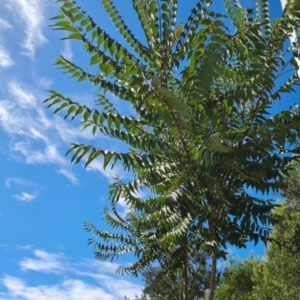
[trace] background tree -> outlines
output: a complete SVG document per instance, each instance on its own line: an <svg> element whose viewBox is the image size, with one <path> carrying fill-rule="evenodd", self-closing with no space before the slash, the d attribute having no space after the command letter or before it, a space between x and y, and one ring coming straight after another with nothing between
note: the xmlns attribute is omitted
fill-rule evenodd
<svg viewBox="0 0 300 300"><path fill-rule="evenodd" d="M248 260L230 260L229 266L227 266L222 274L220 281L220 285L217 287L216 292L215 299L220 300L263 300L273 299L275 285L273 283L267 268L265 261L251 256Z"/></svg>
<svg viewBox="0 0 300 300"><path fill-rule="evenodd" d="M286 196L286 203L281 207L275 210L278 225L274 226L274 227L271 237L279 243L275 244L270 244L267 250L267 266L270 276L275 283L276 281L276 289L274 289L274 299L280 299L284 300L291 299L295 299L299 298L300 292L299 282L300 280L300 200L299 196L300 190L300 172L298 167L290 175L287 182L287 186L282 193Z"/></svg>
<svg viewBox="0 0 300 300"><path fill-rule="evenodd" d="M300 278L300 210L299 202L300 184L300 172L297 166L296 169L290 173L290 177L287 177L287 184L282 194L287 197L282 205L276 208L273 215L276 221L270 238L277 243L269 243L266 252L265 260L258 260L252 257L245 261L232 262L225 270L221 278L221 283L216 292L216 299L231 299L235 300L244 299L252 299L263 300L267 299L274 300L279 300L298 299L300 294L299 282Z"/></svg>
<svg viewBox="0 0 300 300"><path fill-rule="evenodd" d="M258 0L255 9L244 9L238 0L223 0L234 29L231 33L224 22L225 16L210 10L211 0L198 0L186 22L177 24L177 0L167 0L131 1L147 40L144 45L130 31L111 0L103 0L102 4L115 25L130 47L126 47L110 37L75 1L61 0L62 5L54 25L56 29L72 32L67 38L81 41L85 50L90 57L89 71L61 57L56 62L66 72L80 81L88 80L99 87L98 102L101 106L101 110L86 107L52 90L46 102L58 106L54 112L65 109L69 117L83 116L83 128L91 127L94 134L98 132L120 140L127 144L127 152L106 151L93 146L74 143L70 151L74 153L71 160L77 163L84 159L86 166L98 157L102 157L104 169L109 165L122 164L125 170L133 171L133 180L129 182L116 181L110 188L110 208L104 212L107 223L113 227L124 230L110 233L99 230L88 222L85 228L93 232L101 239L91 239L98 259L115 258L124 253L132 253L137 257L137 262L120 270L136 275L156 260L163 263L164 254L171 254L173 258L170 270L177 270L181 264L184 285L183 298L188 299L188 258L191 247L209 249L212 254L212 264L209 299L213 299L216 276L217 258L224 256L227 243L244 248L248 240L268 240L270 213L274 205L270 199L250 196L249 189L264 193L279 190L282 176L289 170L290 154L298 154L297 138L300 122L297 105L293 110L282 111L271 118L267 115L273 101L279 101L282 93L292 91L294 85L299 84L294 57L285 55L289 52L298 57L298 49L283 50L285 42L296 27L300 18L300 1L289 1L282 17L272 23L269 17L268 0ZM113 94L130 103L135 116L122 116L109 99L108 94ZM124 198L130 207L130 212L124 219L118 214L115 203ZM291 76L277 89L276 82L290 66ZM141 188L150 192L146 200L137 196Z"/></svg>

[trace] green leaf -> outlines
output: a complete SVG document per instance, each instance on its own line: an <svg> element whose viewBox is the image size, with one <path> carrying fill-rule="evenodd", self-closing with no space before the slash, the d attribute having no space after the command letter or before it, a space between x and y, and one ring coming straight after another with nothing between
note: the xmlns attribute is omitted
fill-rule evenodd
<svg viewBox="0 0 300 300"><path fill-rule="evenodd" d="M82 38L81 34L77 33L74 33L68 36L69 37L61 38L61 40L72 39L82 40Z"/></svg>
<svg viewBox="0 0 300 300"><path fill-rule="evenodd" d="M95 55L91 57L90 64L91 65L99 63L101 60L101 58L97 52Z"/></svg>

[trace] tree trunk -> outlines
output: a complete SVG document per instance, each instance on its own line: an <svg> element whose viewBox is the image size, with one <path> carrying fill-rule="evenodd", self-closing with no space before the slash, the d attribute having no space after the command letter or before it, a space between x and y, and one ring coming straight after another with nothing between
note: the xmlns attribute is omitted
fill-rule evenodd
<svg viewBox="0 0 300 300"><path fill-rule="evenodd" d="M213 248L212 264L210 280L210 289L209 300L213 300L214 296L215 288L216 279L217 263L217 256L218 248L216 244L215 244Z"/></svg>
<svg viewBox="0 0 300 300"><path fill-rule="evenodd" d="M217 265L218 248L216 234L216 221L218 218L219 212L219 208L212 216L211 222L210 225L211 235L213 243L212 263L210 279L210 292L208 300L213 300L214 296L216 279Z"/></svg>
<svg viewBox="0 0 300 300"><path fill-rule="evenodd" d="M187 240L187 236L185 236L184 244L183 257L183 300L188 300L188 286L189 282L188 273L188 249Z"/></svg>

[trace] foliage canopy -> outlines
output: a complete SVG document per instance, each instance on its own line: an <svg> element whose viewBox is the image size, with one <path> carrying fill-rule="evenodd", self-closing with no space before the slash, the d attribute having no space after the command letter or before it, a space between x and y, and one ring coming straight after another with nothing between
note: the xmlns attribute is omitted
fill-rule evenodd
<svg viewBox="0 0 300 300"><path fill-rule="evenodd" d="M133 8L137 15L146 39L145 45L135 36L124 21L112 0L102 0L102 4L116 27L129 46L114 39L98 25L75 1L59 0L61 4L58 15L53 18L55 29L70 32L66 39L79 40L90 59L91 72L61 56L55 64L79 81L89 81L99 88L98 103L102 109L92 108L76 102L52 90L46 102L55 107L54 113L65 109L67 118L81 116L83 128L90 127L93 133L100 133L122 141L130 149L126 152L109 151L89 145L74 143L68 153L73 152L71 161L77 163L84 160L87 167L96 158L102 158L104 168L120 164L134 175L128 183L118 178L110 187L110 207L104 211L105 220L116 232L108 232L99 230L87 221L86 228L98 237L89 241L95 245L95 256L99 259L113 259L124 253L134 253L138 262L119 270L136 275L155 260L161 261L166 252L174 257L170 270L183 266L182 276L186 278L186 270L189 248L193 246L213 253L211 289L214 289L217 258L226 254L225 250L227 243L243 248L248 240L267 241L269 233L270 212L275 204L269 199L252 195L251 190L264 194L281 188L282 176L288 172L290 161L297 158L299 151L298 143L300 122L298 105L270 117L269 111L274 101L280 101L282 93L294 91L294 85L300 85L295 58L299 56L297 45L286 50L283 45L295 29L300 20L300 0L289 1L281 18L270 22L268 0L256 0L256 8L243 8L238 0L224 0L226 15L211 10L211 0L198 0L184 24L177 21L178 0L132 0ZM133 116L123 116L110 100L112 94L130 104L134 112ZM120 216L115 205L123 198L131 208L126 217ZM145 200L139 197L139 191L144 189L150 192ZM282 83L282 77L287 70L291 75ZM229 31L226 25L230 21L235 30Z"/></svg>

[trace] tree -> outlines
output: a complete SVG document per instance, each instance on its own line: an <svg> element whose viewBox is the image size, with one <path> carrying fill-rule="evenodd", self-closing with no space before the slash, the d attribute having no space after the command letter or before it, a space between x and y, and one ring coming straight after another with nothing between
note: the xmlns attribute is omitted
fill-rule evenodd
<svg viewBox="0 0 300 300"><path fill-rule="evenodd" d="M183 296L182 292L184 285L182 277L180 275L180 271L177 273L172 270L171 272L165 267L151 265L142 272L143 279L145 283L145 287L142 295L140 299L157 300L167 300L171 299L178 300L182 300ZM189 281L188 292L189 298L194 300L201 299L204 297L209 287L209 281L210 273L207 261L208 257L205 253L194 250L192 255L189 259ZM165 266L167 266L170 259L166 258Z"/></svg>
<svg viewBox="0 0 300 300"><path fill-rule="evenodd" d="M300 294L299 282L300 278L300 210L299 202L300 182L300 171L296 166L296 169L290 173L282 193L286 198L284 203L273 212L273 218L277 219L273 229L270 238L277 243L270 243L267 248L266 252L266 256L264 260L258 260L252 257L246 260L237 262L232 262L225 270L221 278L221 283L216 292L216 299L229 300L249 299L264 300L268 299L273 300L279 300L298 299Z"/></svg>
<svg viewBox="0 0 300 300"><path fill-rule="evenodd" d="M102 0L102 4L130 48L113 39L84 11L72 0L59 0L62 4L54 23L55 29L72 32L66 39L80 40L90 59L90 72L62 57L57 60L57 65L80 81L88 80L99 87L98 102L101 106L101 110L80 104L52 90L46 102L56 106L55 113L64 109L71 118L82 115L84 128L90 127L95 135L97 131L126 143L130 151L123 153L98 149L92 145L74 144L69 152L74 152L71 161L77 163L85 158L85 167L98 157L103 157L103 167L120 165L133 173L133 181L123 183L119 178L110 188L110 207L104 213L107 223L113 227L124 230L110 233L99 230L90 223L86 223L86 228L100 238L89 240L94 244L96 259L115 258L124 253L133 253L137 259L136 263L120 270L136 275L156 260L163 264L162 259L166 253L174 258L169 270L177 270L181 264L184 287L184 299L188 299L188 256L191 245L212 252L212 264L209 299L213 299L215 286L217 258L226 256L225 248L228 243L243 248L248 240L268 240L270 212L274 206L273 201L250 195L249 189L264 193L278 190L292 158L290 154L298 155L297 141L299 124L298 106L291 110L282 111L272 117L267 116L273 101L280 101L282 93L294 91L293 86L300 84L295 59L298 55L298 48L284 50L284 43L296 27L300 18L300 1L289 1L283 16L272 23L269 17L268 0L256 0L256 10L243 8L238 0L223 0L234 29L231 33L224 22L226 16L210 10L211 0L198 0L186 22L177 24L177 0L131 0L146 38L146 45L138 40L129 29L111 0ZM135 117L122 116L109 100L111 93L129 102L135 112ZM126 200L132 210L124 219L117 213L116 204L121 198ZM291 76L280 85L275 83L287 71L291 71ZM149 190L149 198L143 199L137 196L140 189Z"/></svg>
<svg viewBox="0 0 300 300"><path fill-rule="evenodd" d="M217 300L273 300L275 295L274 291L277 285L273 277L269 272L266 263L263 259L258 259L252 256L245 260L231 260L228 266L224 270L220 280L220 284L217 288L215 298ZM278 296L282 294L279 292Z"/></svg>
<svg viewBox="0 0 300 300"><path fill-rule="evenodd" d="M278 225L274 226L274 228L271 237L278 242L275 244L270 244L267 250L267 258L268 260L267 267L273 281L277 283L274 289L274 298L279 300L279 292L282 300L295 299L299 298L300 292L299 282L300 280L300 202L299 196L300 190L300 172L298 166L296 168L290 175L287 181L287 186L283 191L283 195L286 196L286 203L279 208L275 210L275 216L277 219Z"/></svg>

